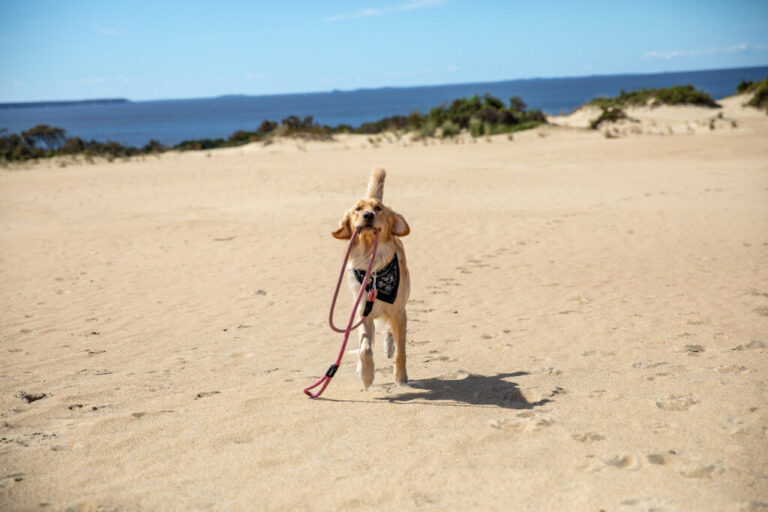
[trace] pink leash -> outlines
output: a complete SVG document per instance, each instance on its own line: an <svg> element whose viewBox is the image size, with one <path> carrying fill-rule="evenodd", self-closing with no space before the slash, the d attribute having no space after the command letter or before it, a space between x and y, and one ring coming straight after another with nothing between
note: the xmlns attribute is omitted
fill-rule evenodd
<svg viewBox="0 0 768 512"><path fill-rule="evenodd" d="M349 245L343 262L341 268L338 281L335 289L329 314L329 324L332 330L340 333L344 332L344 338L338 355L334 364L330 366L325 375L316 382L303 390L305 394L312 398L317 398L322 394L339 368L349 336L352 330L356 329L364 321L365 316L353 325L355 315L365 291L366 286L369 280L375 258L378 242L379 230L375 231L374 241L371 256L367 270L354 304L348 323L345 329L340 329L334 326L333 320L333 316L337 298L344 275L345 268L348 261L354 239L359 233L359 228L356 228L351 237ZM367 301L372 303L375 298L377 289L373 287L368 294ZM313 394L311 390L321 385L319 390Z"/></svg>

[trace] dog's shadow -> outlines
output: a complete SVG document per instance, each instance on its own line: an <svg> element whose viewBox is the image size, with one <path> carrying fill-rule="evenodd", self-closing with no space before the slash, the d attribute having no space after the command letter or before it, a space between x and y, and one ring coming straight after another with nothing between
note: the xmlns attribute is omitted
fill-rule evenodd
<svg viewBox="0 0 768 512"><path fill-rule="evenodd" d="M417 402L421 404L429 403L446 406L492 406L511 409L530 409L548 403L550 399L541 399L531 403L523 394L516 383L504 379L528 375L526 371L509 373L502 373L491 376L487 376L472 374L463 374L411 381L406 388L392 388L392 395L376 399L400 404Z"/></svg>

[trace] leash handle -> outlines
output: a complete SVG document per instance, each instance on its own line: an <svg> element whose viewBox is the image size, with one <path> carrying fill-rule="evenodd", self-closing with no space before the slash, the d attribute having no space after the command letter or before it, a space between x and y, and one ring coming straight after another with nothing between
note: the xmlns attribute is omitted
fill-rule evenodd
<svg viewBox="0 0 768 512"><path fill-rule="evenodd" d="M347 329L340 329L334 325L333 318L336 303L341 284L343 280L344 273L351 251L354 239L359 233L359 228L355 228L350 240L340 271L339 276L332 300L329 316L329 325L332 330L339 333L345 333ZM361 292L364 290L370 278L378 244L379 230L376 230L375 235L374 242L368 267L365 276L361 285ZM348 330L352 331L361 325L364 320L364 316ZM359 304L359 299L353 309L353 316Z"/></svg>
<svg viewBox="0 0 768 512"><path fill-rule="evenodd" d="M313 384L305 388L303 392L311 398L318 398L324 391L329 384L331 379L339 368L350 333L362 323L367 315L364 314L363 318L353 326L355 314L366 291L365 288L371 274L378 244L379 230L376 230L374 240L371 256L367 270L354 304L346 329L340 330L333 325L333 315L338 294L341 284L354 239L359 233L359 228L356 228L351 237L350 241L341 269L338 282L334 292L329 317L329 324L332 330L344 333L344 338L338 355L334 364L330 366L325 375ZM313 393L311 390L319 386L321 386L317 392Z"/></svg>

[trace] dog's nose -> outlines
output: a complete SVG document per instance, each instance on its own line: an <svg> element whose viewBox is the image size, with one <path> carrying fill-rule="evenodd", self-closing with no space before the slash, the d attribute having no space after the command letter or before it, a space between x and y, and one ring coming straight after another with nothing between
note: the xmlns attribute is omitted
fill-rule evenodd
<svg viewBox="0 0 768 512"><path fill-rule="evenodd" d="M364 211L362 215L364 220L367 221L372 221L374 217L374 213L371 211Z"/></svg>

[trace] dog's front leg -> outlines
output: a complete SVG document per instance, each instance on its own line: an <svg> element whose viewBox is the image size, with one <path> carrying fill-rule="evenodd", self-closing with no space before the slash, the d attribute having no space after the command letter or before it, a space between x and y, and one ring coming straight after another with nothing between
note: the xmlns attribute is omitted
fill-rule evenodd
<svg viewBox="0 0 768 512"><path fill-rule="evenodd" d="M363 331L361 335L359 349L359 357L357 371L365 388L367 388L373 383L374 377L373 343L375 332L374 322L372 318L368 317L362 323Z"/></svg>
<svg viewBox="0 0 768 512"><path fill-rule="evenodd" d="M401 316L391 319L391 324L395 345L395 357L394 376L395 384L398 386L407 384L408 378L406 368L406 337L407 317L404 310Z"/></svg>

